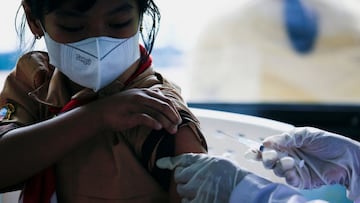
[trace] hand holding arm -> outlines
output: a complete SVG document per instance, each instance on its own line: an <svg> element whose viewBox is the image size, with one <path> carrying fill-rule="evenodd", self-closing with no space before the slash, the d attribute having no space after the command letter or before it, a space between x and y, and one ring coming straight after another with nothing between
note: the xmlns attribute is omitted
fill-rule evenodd
<svg viewBox="0 0 360 203"><path fill-rule="evenodd" d="M178 125L182 122L180 116L176 108L171 100L163 95L160 91L148 90L150 89L130 89L99 100L89 105L89 110L92 111L98 112L98 115L101 115L103 128L108 129L112 129L115 131L120 131L140 125L148 126L153 129L158 129L165 128L169 133L176 134Z"/></svg>

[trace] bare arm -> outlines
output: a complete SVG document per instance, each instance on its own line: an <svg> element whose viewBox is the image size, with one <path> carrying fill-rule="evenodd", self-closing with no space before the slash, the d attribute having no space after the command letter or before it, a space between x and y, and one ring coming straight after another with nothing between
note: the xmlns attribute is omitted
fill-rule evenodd
<svg viewBox="0 0 360 203"><path fill-rule="evenodd" d="M175 155L192 152L193 153L207 153L207 152L201 144L192 130L188 127L185 126L180 128L178 132L175 136ZM172 178L169 191L170 191L170 202L181 202L181 199L176 190L176 184L173 178Z"/></svg>

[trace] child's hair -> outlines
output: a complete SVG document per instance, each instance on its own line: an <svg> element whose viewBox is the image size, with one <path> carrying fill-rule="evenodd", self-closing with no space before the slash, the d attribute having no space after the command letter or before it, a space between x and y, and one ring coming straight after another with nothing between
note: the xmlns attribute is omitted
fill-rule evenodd
<svg viewBox="0 0 360 203"><path fill-rule="evenodd" d="M157 33L159 29L159 25L161 16L159 10L157 6L153 0L137 0L139 8L140 19L142 20L141 25L142 29L140 30L144 45L148 53L152 51ZM29 7L33 16L32 17L41 21L43 21L44 15L45 15L53 11L59 7L63 4L68 1L74 1L72 0L23 0ZM17 21L20 9L23 7L20 5L17 12L16 19L16 30L18 35L20 39L20 49L23 50L25 43L25 33L26 19L24 13L22 16L19 23ZM77 8L81 11L85 11L89 9L94 5L97 0L77 0L76 3L78 4ZM35 41L34 37L33 40L29 47L30 49L34 47Z"/></svg>

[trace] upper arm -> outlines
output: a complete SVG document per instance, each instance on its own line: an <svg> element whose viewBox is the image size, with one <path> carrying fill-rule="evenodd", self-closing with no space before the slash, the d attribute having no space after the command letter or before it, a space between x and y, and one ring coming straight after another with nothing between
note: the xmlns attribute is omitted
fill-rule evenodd
<svg viewBox="0 0 360 203"><path fill-rule="evenodd" d="M186 112L180 112L183 122L179 127L178 132L174 135L169 133L165 130L152 130L150 134L146 135L139 151L140 160L143 165L149 172L154 179L161 185L164 190L168 191L172 201L170 202L179 202L178 196L176 192L176 188L173 182L173 176L172 171L165 169L161 169L156 166L155 162L160 158L168 156L173 156L184 153L207 153L207 147L206 142L200 130L198 121ZM137 139L133 136L128 136L128 140L135 144Z"/></svg>
<svg viewBox="0 0 360 203"><path fill-rule="evenodd" d="M185 153L207 153L207 146L206 141L201 132L198 123L191 119L187 118L186 118L185 122L181 125L177 133L176 133L174 141L175 143L174 155L177 155ZM169 188L169 192L170 202L181 202L181 199L178 194L176 190L176 184L173 177L173 173L171 178Z"/></svg>
<svg viewBox="0 0 360 203"><path fill-rule="evenodd" d="M197 133L196 134L190 126L184 126L180 128L178 132L175 136L175 155L178 155L184 153L207 153L207 149L206 145L203 144L201 139L203 139L202 136ZM173 178L173 176L170 181L169 190L170 203L171 202L181 202L181 199L178 194L176 190L176 184Z"/></svg>
<svg viewBox="0 0 360 203"><path fill-rule="evenodd" d="M180 127L176 135L175 136L175 144L174 155L178 155L184 153L205 153L207 152L207 148L205 140L199 130L197 133L195 127L187 125Z"/></svg>

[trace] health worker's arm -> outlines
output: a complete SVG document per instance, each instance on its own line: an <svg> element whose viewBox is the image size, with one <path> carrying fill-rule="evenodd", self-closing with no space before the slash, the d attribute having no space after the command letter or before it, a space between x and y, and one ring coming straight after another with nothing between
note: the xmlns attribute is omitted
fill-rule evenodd
<svg viewBox="0 0 360 203"><path fill-rule="evenodd" d="M245 202L250 203L270 203L274 202L279 203L327 203L327 201L319 200L315 200L309 201L302 195L296 190L287 186L282 184L274 183L270 181L260 177L253 174L248 174L240 182L235 188L232 192L230 198L229 203L241 203Z"/></svg>
<svg viewBox="0 0 360 203"><path fill-rule="evenodd" d="M165 157L157 161L157 166L161 168L166 168L174 170L174 175L177 186L177 190L184 202L195 203L203 202L210 203L223 203L227 202L234 203L270 203L274 202L281 203L304 203L308 201L296 190L285 185L274 183L253 174L245 170L240 168L237 164L226 158L201 154L188 153L173 157ZM319 200L318 203L324 201Z"/></svg>

